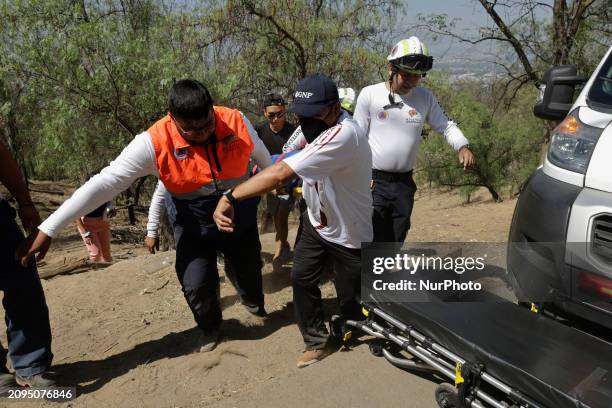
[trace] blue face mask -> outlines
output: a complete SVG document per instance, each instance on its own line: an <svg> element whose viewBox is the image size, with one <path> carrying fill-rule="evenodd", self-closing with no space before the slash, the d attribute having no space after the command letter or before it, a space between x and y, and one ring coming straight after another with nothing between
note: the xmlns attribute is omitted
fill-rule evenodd
<svg viewBox="0 0 612 408"><path fill-rule="evenodd" d="M304 136L308 143L312 143L320 134L331 127L324 121L320 119L310 118L306 118L300 117L299 120L302 132Z"/></svg>

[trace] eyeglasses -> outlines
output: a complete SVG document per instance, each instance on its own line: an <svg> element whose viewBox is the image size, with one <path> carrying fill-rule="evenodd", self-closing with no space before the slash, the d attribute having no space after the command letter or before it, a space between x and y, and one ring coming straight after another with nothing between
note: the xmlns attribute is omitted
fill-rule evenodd
<svg viewBox="0 0 612 408"><path fill-rule="evenodd" d="M174 117L172 118L175 124L183 137L190 137L195 134L199 134L203 133L215 125L215 118L213 114L211 119L202 126L197 127L187 130L183 129L179 124Z"/></svg>
<svg viewBox="0 0 612 408"><path fill-rule="evenodd" d="M273 120L276 118L283 118L286 112L285 111L281 111L279 112L271 112L266 114L266 116L269 120Z"/></svg>

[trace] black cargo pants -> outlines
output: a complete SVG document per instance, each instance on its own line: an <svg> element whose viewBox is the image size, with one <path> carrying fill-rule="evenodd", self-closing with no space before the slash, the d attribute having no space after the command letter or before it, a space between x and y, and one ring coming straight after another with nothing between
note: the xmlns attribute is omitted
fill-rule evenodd
<svg viewBox="0 0 612 408"><path fill-rule="evenodd" d="M203 330L216 329L220 325L222 318L219 300L219 275L217 265L217 250L224 254L226 273L238 292L242 303L250 307L264 307L261 270L263 265L261 259L261 247L257 227L257 199L244 200L235 207L235 219L236 227L233 233L220 233L213 221L212 216L221 195L217 195L188 200L173 198L177 212L174 228L176 244L176 272L185 297L197 324Z"/></svg>

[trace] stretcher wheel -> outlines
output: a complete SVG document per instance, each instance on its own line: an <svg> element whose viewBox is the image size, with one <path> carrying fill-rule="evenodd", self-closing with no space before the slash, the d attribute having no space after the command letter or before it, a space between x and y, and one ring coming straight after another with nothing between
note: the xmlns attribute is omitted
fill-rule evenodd
<svg viewBox="0 0 612 408"><path fill-rule="evenodd" d="M369 345L369 349L372 355L376 356L377 357L382 357L383 355L383 348L381 344L377 342L371 342Z"/></svg>
<svg viewBox="0 0 612 408"><path fill-rule="evenodd" d="M435 393L435 398L437 403L440 408L458 408L462 406L459 403L459 399L456 388L448 383L442 383L436 388Z"/></svg>

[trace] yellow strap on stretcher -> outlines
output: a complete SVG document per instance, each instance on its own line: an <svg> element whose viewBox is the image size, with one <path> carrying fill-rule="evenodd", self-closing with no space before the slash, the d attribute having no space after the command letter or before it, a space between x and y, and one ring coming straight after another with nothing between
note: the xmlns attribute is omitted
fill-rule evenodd
<svg viewBox="0 0 612 408"><path fill-rule="evenodd" d="M534 313L538 313L539 311L538 307L535 303L531 303L531 307L530 311Z"/></svg>
<svg viewBox="0 0 612 408"><path fill-rule="evenodd" d="M349 330L345 332L343 336L343 342L347 342L349 339L350 341L350 339L352 335L352 331Z"/></svg>
<svg viewBox="0 0 612 408"><path fill-rule="evenodd" d="M455 371L455 387L457 387L462 383L465 381L461 374L461 370L462 366L461 363L457 362L456 364Z"/></svg>
<svg viewBox="0 0 612 408"><path fill-rule="evenodd" d="M302 187L294 187L292 192L292 196L295 198L297 198L301 196L302 194Z"/></svg>
<svg viewBox="0 0 612 408"><path fill-rule="evenodd" d="M362 312L364 316L368 317L369 315L369 310L368 310L364 307L362 307Z"/></svg>

